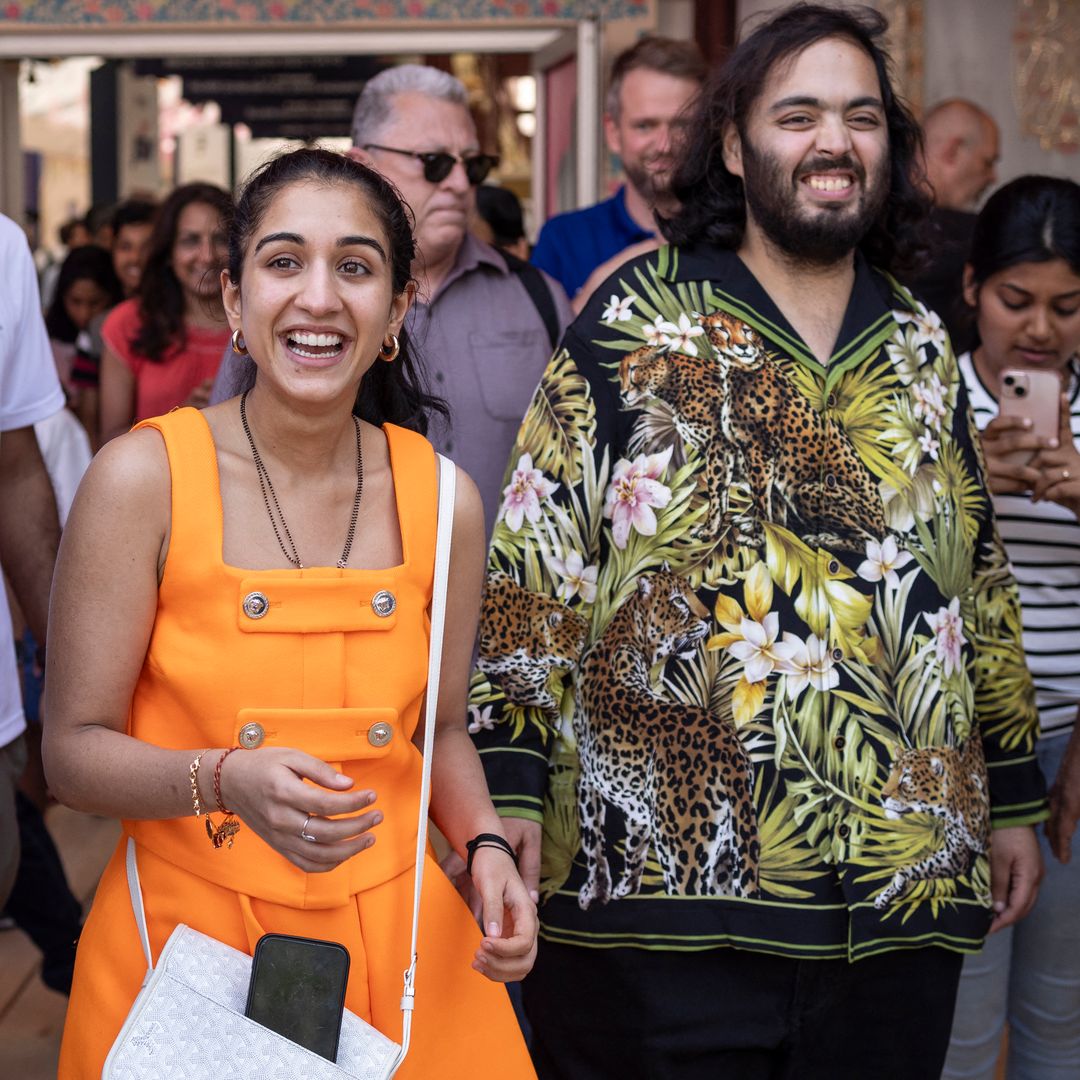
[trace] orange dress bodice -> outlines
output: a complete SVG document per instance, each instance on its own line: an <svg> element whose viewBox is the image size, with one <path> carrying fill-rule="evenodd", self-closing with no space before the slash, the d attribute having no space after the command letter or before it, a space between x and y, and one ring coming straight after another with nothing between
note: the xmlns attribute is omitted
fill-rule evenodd
<svg viewBox="0 0 1080 1080"><path fill-rule="evenodd" d="M157 428L165 438L172 474L172 530L152 636L131 706L128 731L137 738L168 748L257 744L299 748L337 766L360 786L375 789L381 801L392 791L395 812L386 816L373 849L329 873L310 876L286 861L248 830L225 859L208 845L204 826L194 818L124 822L140 845L224 886L292 907L332 907L410 867L415 843L421 755L412 742L427 675L428 609L431 597L437 506L436 460L430 443L415 433L387 425L404 559L401 565L383 570L320 568L259 571L226 566L222 558L222 511L214 446L204 419L195 409L181 409L141 425ZM379 594L393 597L393 610L381 615L371 600ZM379 738L368 738L377 723Z"/></svg>

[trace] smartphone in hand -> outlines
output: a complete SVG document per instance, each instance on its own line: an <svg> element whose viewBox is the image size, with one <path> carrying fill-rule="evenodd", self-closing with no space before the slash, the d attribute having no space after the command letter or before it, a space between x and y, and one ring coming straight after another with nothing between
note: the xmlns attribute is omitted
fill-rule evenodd
<svg viewBox="0 0 1080 1080"><path fill-rule="evenodd" d="M999 403L999 415L1025 418L1031 420L1030 432L1043 438L1055 438L1058 434L1060 419L1060 396L1062 392L1062 383L1057 373L1052 371L1020 369L1006 369L1001 373ZM1035 456L1036 451L1022 450L1005 456L1010 463L1025 465Z"/></svg>
<svg viewBox="0 0 1080 1080"><path fill-rule="evenodd" d="M265 934L256 944L245 1014L249 1018L329 1060L336 1061L349 967L349 954L345 947L337 943L279 934Z"/></svg>

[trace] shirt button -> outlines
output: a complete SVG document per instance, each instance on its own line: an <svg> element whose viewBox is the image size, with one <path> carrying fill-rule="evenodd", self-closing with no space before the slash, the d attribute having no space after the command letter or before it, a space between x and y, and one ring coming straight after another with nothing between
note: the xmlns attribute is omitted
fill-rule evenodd
<svg viewBox="0 0 1080 1080"><path fill-rule="evenodd" d="M841 824L838 828L837 833L841 839L847 839L850 834L850 828L845 824Z"/></svg>
<svg viewBox="0 0 1080 1080"><path fill-rule="evenodd" d="M264 730L260 724L253 722L244 725L240 730L238 736L238 742L241 747L245 749L254 749L259 747L263 743L265 735Z"/></svg>
<svg viewBox="0 0 1080 1080"><path fill-rule="evenodd" d="M826 399L826 403L827 407L831 409L836 407L837 403L837 398L835 393L830 392Z"/></svg>
<svg viewBox="0 0 1080 1080"><path fill-rule="evenodd" d="M451 453L454 449L454 445L452 441L448 441L446 444L446 449L447 453Z"/></svg>
<svg viewBox="0 0 1080 1080"><path fill-rule="evenodd" d="M444 374L440 371L435 374L436 381L440 383L444 382Z"/></svg>
<svg viewBox="0 0 1080 1080"><path fill-rule="evenodd" d="M835 749L839 750L843 750L846 745L846 741L845 737L841 736L837 736L834 740L834 745Z"/></svg>
<svg viewBox="0 0 1080 1080"><path fill-rule="evenodd" d="M827 473L824 478L826 486L831 489L835 489L837 485L835 474Z"/></svg>
<svg viewBox="0 0 1080 1080"><path fill-rule="evenodd" d="M834 575L840 572L840 563L835 559L831 559L827 566L828 573Z"/></svg>
<svg viewBox="0 0 1080 1080"><path fill-rule="evenodd" d="M838 663L844 659L844 654L842 648L837 647L832 650L831 654L833 661Z"/></svg>

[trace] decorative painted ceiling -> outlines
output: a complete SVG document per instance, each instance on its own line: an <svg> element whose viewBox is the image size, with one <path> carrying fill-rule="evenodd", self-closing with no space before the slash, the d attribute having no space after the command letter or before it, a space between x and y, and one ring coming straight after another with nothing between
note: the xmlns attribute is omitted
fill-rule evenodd
<svg viewBox="0 0 1080 1080"><path fill-rule="evenodd" d="M649 15L653 0L212 0L7 0L0 0L0 31L82 28L87 29L156 28L223 26L269 29L283 24L290 28L352 25L359 27L406 22L500 24L524 21L546 23L594 17L609 19Z"/></svg>

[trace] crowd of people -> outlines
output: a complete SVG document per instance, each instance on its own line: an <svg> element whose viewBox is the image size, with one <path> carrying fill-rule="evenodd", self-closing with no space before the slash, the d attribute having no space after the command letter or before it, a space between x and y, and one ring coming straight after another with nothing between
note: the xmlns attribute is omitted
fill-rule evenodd
<svg viewBox="0 0 1080 1080"><path fill-rule="evenodd" d="M481 144L461 82L434 68L406 63L372 77L356 104L350 153L304 148L267 161L233 196L207 183L180 186L159 204L131 199L77 239L43 291L22 234L0 217L0 253L14 285L0 296L0 555L14 605L0 620L0 898L42 950L44 981L70 997L59 1075L97 1078L146 975L125 862L134 844L154 958L181 922L249 954L267 931L342 942L352 958L344 1005L396 1040L409 927L438 499L437 453L457 464L430 808L449 853L425 872L412 1046L397 1076L564 1080L690 1077L992 1080L1008 1028L1008 1080L1063 1080L1080 1075L1080 732L1080 184L1031 174L995 188L999 129L978 105L953 98L929 109L920 124L893 88L878 13L796 3L757 25L711 74L694 45L646 36L613 61L603 130L625 178L608 200L546 221L531 253L513 194L487 183L499 160ZM84 926L42 816L48 797L124 824Z"/></svg>

